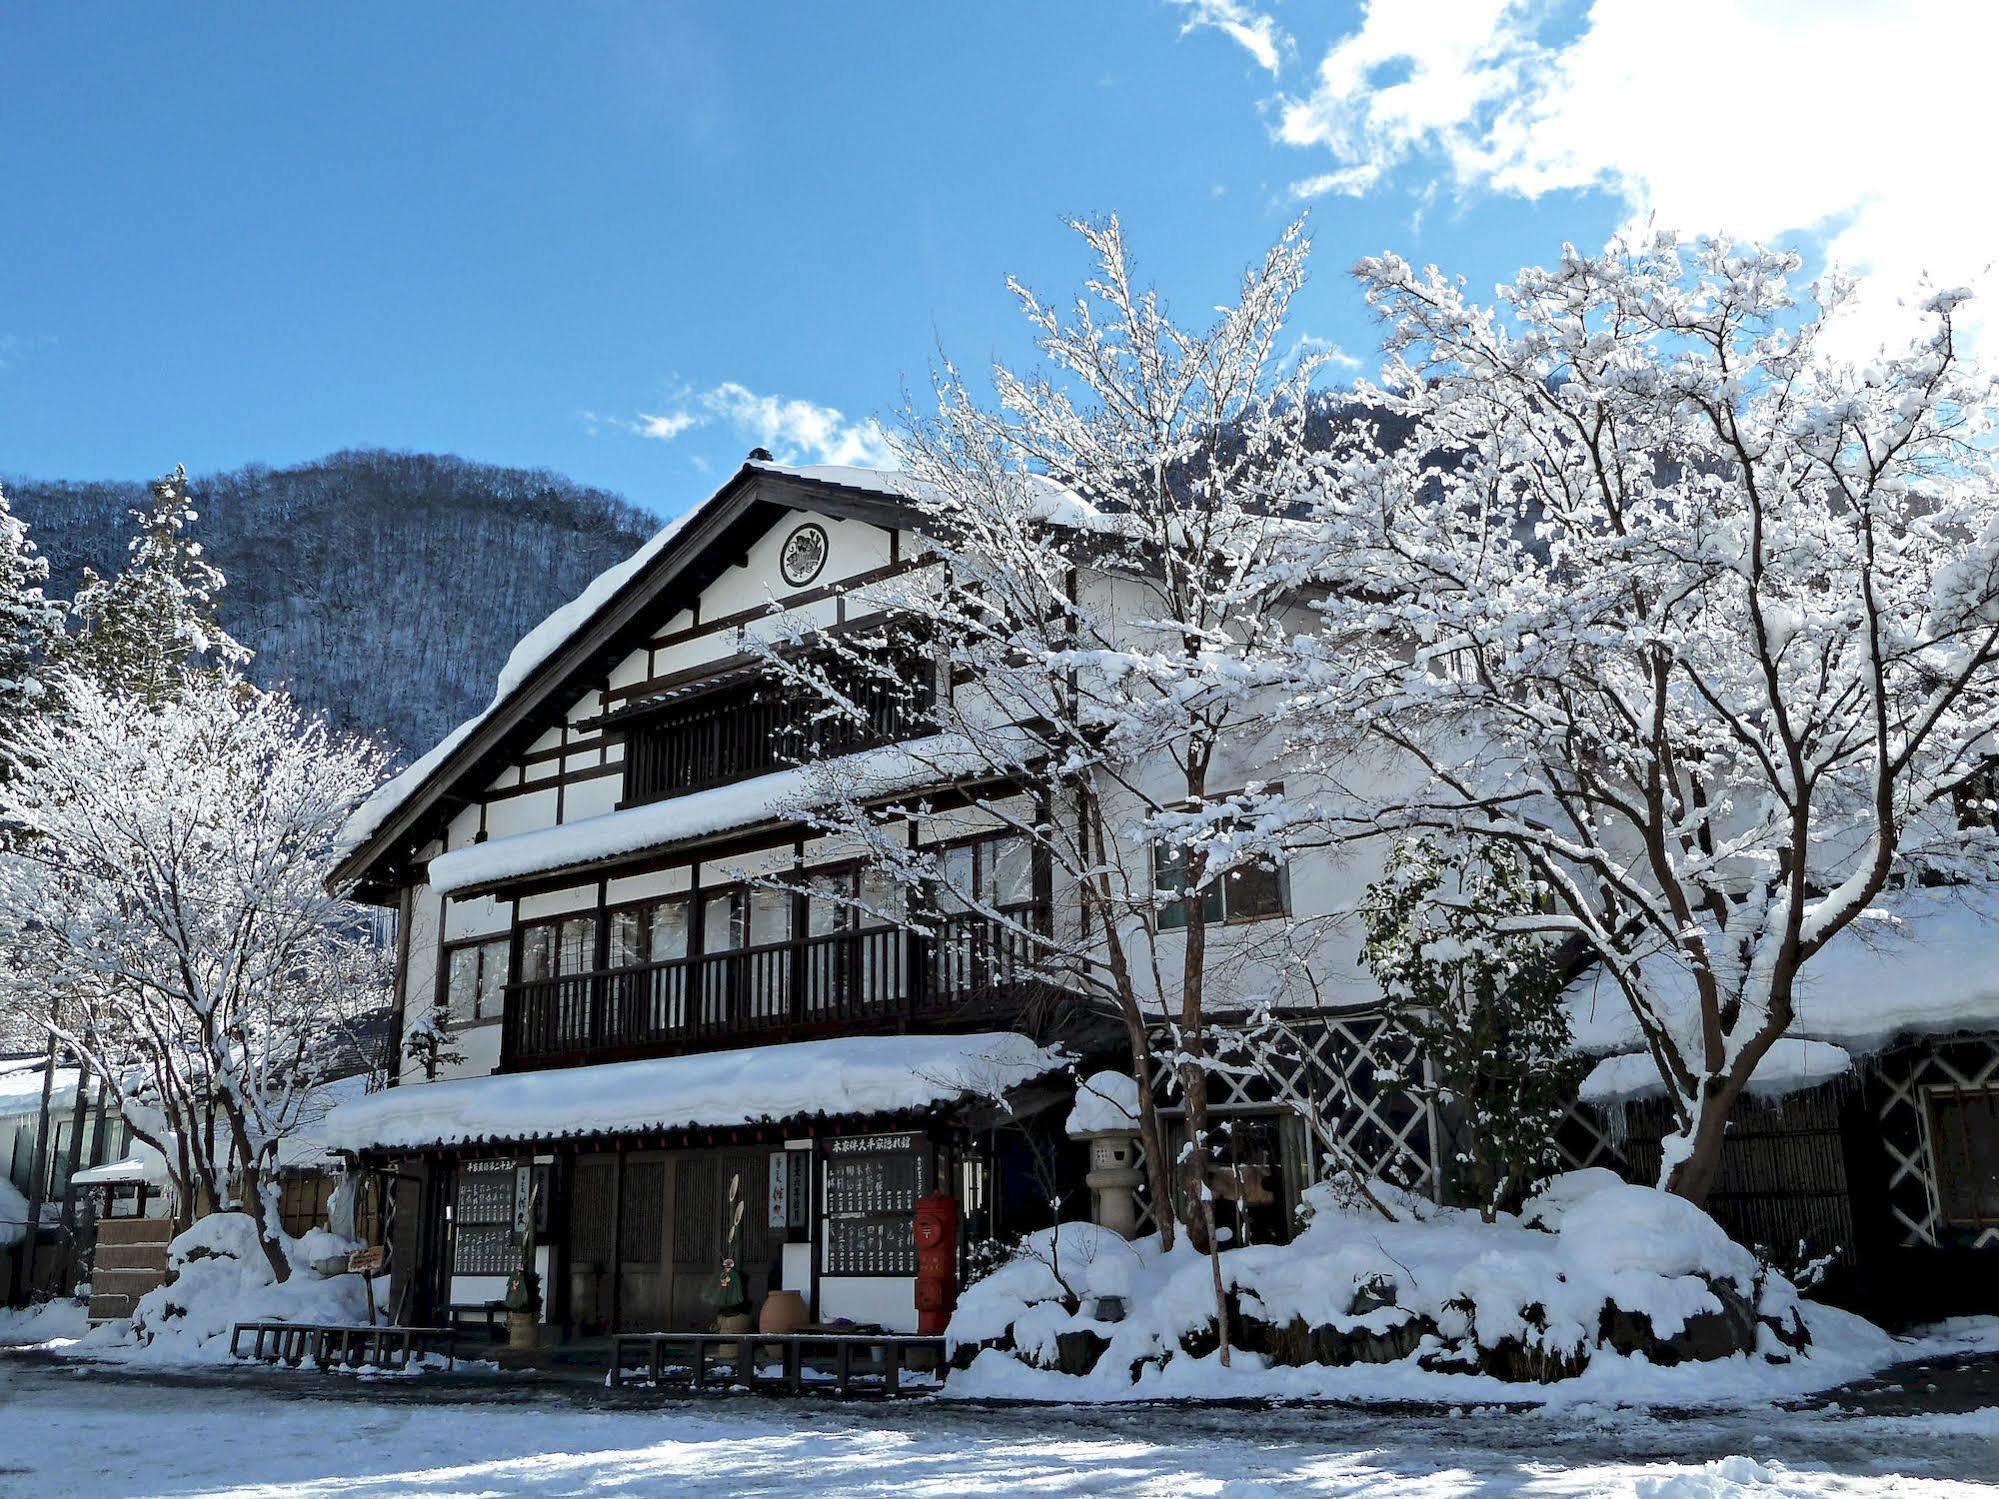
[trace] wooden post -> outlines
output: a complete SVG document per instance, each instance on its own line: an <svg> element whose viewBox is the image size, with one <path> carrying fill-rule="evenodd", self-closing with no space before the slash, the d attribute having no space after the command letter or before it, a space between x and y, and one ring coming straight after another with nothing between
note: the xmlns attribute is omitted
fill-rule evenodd
<svg viewBox="0 0 1999 1499"><path fill-rule="evenodd" d="M52 1035L47 1046L34 1145L31 1154L31 1175L27 1203L27 1224L18 1251L18 1268L12 1292L13 1305L27 1306L34 1278L34 1264L40 1219L48 1177L51 1095L59 1052L57 1040Z"/></svg>
<svg viewBox="0 0 1999 1499"><path fill-rule="evenodd" d="M614 1336L621 1330L622 1316L622 1221L624 1198L625 1153L621 1143L614 1152L612 1203L609 1262L610 1272L609 1329Z"/></svg>

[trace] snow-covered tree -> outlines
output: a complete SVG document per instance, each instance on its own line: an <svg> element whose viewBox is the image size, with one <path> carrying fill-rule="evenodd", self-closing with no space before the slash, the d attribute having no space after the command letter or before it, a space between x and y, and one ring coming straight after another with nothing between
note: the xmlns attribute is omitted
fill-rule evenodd
<svg viewBox="0 0 1999 1499"><path fill-rule="evenodd" d="M84 677L62 678L59 712L33 719L17 737L22 770L0 784L0 816L24 830L18 849L0 867L0 950L5 952L4 1002L32 1007L100 1080L109 1102L166 1158L184 1213L235 1202L260 1219L273 1275L286 1278L272 1167L279 1142L309 1119L310 1091L340 1064L342 1027L386 1002L385 964L357 910L326 885L341 824L379 776L380 756L360 744L335 740L282 696L262 694L226 673L201 674L160 700L106 690Z"/></svg>
<svg viewBox="0 0 1999 1499"><path fill-rule="evenodd" d="M50 655L61 636L61 606L44 596L49 567L34 545L23 522L11 512L4 493L0 491L0 733L40 708L47 696Z"/></svg>
<svg viewBox="0 0 1999 1499"><path fill-rule="evenodd" d="M154 703L174 694L191 670L240 667L249 655L220 625L215 608L225 580L188 531L197 515L190 501L186 471L181 467L153 482L151 508L131 512L137 526L123 571L107 578L86 569L71 606L77 628L62 656L65 669L89 677L109 692L126 691Z"/></svg>
<svg viewBox="0 0 1999 1499"><path fill-rule="evenodd" d="M1988 879L1999 851L1989 819L1960 818L1955 798L1992 755L1999 718L1999 481L1985 437L1993 390L1958 345L1955 292L1932 297L1912 347L1849 367L1821 348L1836 284L1793 296L1794 256L1660 239L1521 273L1494 308L1476 304L1461 281L1389 257L1362 262L1358 277L1388 327L1384 388L1363 393L1414 428L1390 453L1357 446L1320 509L1340 584L1323 602L1324 627L1299 653L1310 696L1300 716L1329 769L1386 753L1407 779L1326 819L1347 833L1423 834L1510 849L1553 896L1553 910L1518 927L1570 938L1621 990L1665 1085L1677 1126L1665 1147L1661 1185L1699 1201L1713 1182L1727 1116L1768 1051L1793 1028L1800 978L1893 881Z"/></svg>
<svg viewBox="0 0 1999 1499"><path fill-rule="evenodd" d="M1268 663L1281 661L1296 525L1285 514L1310 477L1303 439L1314 360L1286 363L1278 334L1305 272L1306 245L1296 225L1243 278L1238 299L1203 330L1176 326L1154 293L1134 287L1121 229L1115 220L1075 226L1098 262L1085 293L1067 313L1013 285L1052 373L1033 377L995 368L996 401L983 401L949 368L939 378L935 416L911 419L897 446L911 507L933 562L866 591L889 623L859 632L781 626L765 654L787 689L815 693L829 731L869 724L885 696L928 721L936 736L899 751L966 795L976 823L1009 829L1033 847L1050 873L1057 923L1044 930L907 839L905 819L925 806L870 796L879 779L830 761L814 794L837 802L825 825L865 844L873 862L916 896L905 919L921 927L925 911L960 909L983 914L1061 990L1098 998L1123 1019L1137 1082L1145 1157L1156 1204L1176 1202L1195 1243L1215 1242L1208 1101L1218 1003L1207 915L1226 882L1265 876L1282 847L1246 830L1278 798L1274 787L1223 766L1261 763L1252 743L1269 725L1256 691ZM1185 1102L1190 1141L1173 1161L1151 1103L1161 1067Z"/></svg>
<svg viewBox="0 0 1999 1499"><path fill-rule="evenodd" d="M1392 1080L1408 1095L1456 1115L1455 1186L1490 1223L1499 1211L1516 1211L1532 1189L1562 1167L1558 1133L1575 1099L1584 1063L1575 1053L1563 992L1563 971L1548 939L1507 929L1511 922L1539 906L1539 894L1516 856L1503 846L1474 848L1469 855L1446 859L1433 841L1419 838L1399 846L1365 900L1365 960L1381 984L1392 1017L1416 1040L1419 1075Z"/></svg>

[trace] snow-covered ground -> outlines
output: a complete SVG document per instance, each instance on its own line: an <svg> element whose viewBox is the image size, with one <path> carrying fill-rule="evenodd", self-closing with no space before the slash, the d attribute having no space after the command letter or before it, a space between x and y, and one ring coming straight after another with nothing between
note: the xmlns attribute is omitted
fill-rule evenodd
<svg viewBox="0 0 1999 1499"><path fill-rule="evenodd" d="M1609 1409L1543 1414L1474 1409L1436 1415L1342 1409L975 1408L915 1402L884 1406L737 1398L675 1404L592 1390L552 1390L506 1376L359 1380L305 1373L134 1377L46 1359L0 1356L0 1493L30 1495L318 1496L327 1499L412 1495L888 1495L1407 1495L1443 1499L1605 1494L1662 1499L1828 1495L1931 1499L1999 1490L1999 1410L1900 1418L1762 1407L1689 1419Z"/></svg>

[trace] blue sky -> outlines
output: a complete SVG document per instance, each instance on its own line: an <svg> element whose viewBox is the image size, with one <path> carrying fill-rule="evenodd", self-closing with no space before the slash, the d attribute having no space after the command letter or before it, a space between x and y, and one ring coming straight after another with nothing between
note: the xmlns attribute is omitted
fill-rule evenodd
<svg viewBox="0 0 1999 1499"><path fill-rule="evenodd" d="M1120 212L1147 275L1190 317L1226 296L1238 271L1302 208L1311 209L1317 268L1295 330L1367 356L1375 334L1343 271L1356 255L1392 248L1490 282L1573 241L1596 245L1672 173L1639 131L1613 159L1522 153L1519 121L1597 136L1587 87L1545 88L1604 27L1573 9L1531 33L1504 0L1441 0L1415 32L1382 7L1213 0L1034 0L1034 4L100 5L13 7L0 21L0 472L83 478L300 460L348 445L392 445L558 469L672 514L765 434L802 459L861 454L941 348L963 365L1029 356L1003 277L1064 294L1085 269L1062 215ZM1839 205L1805 201L1777 229L1837 220Z"/></svg>

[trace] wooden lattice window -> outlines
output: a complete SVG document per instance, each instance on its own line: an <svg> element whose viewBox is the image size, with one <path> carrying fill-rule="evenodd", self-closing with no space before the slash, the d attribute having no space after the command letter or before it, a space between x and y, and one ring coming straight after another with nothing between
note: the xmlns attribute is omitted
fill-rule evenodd
<svg viewBox="0 0 1999 1499"><path fill-rule="evenodd" d="M1949 1224L1978 1228L1999 1226L1999 1089L1935 1089L1928 1096L1930 1140L1941 1218Z"/></svg>

